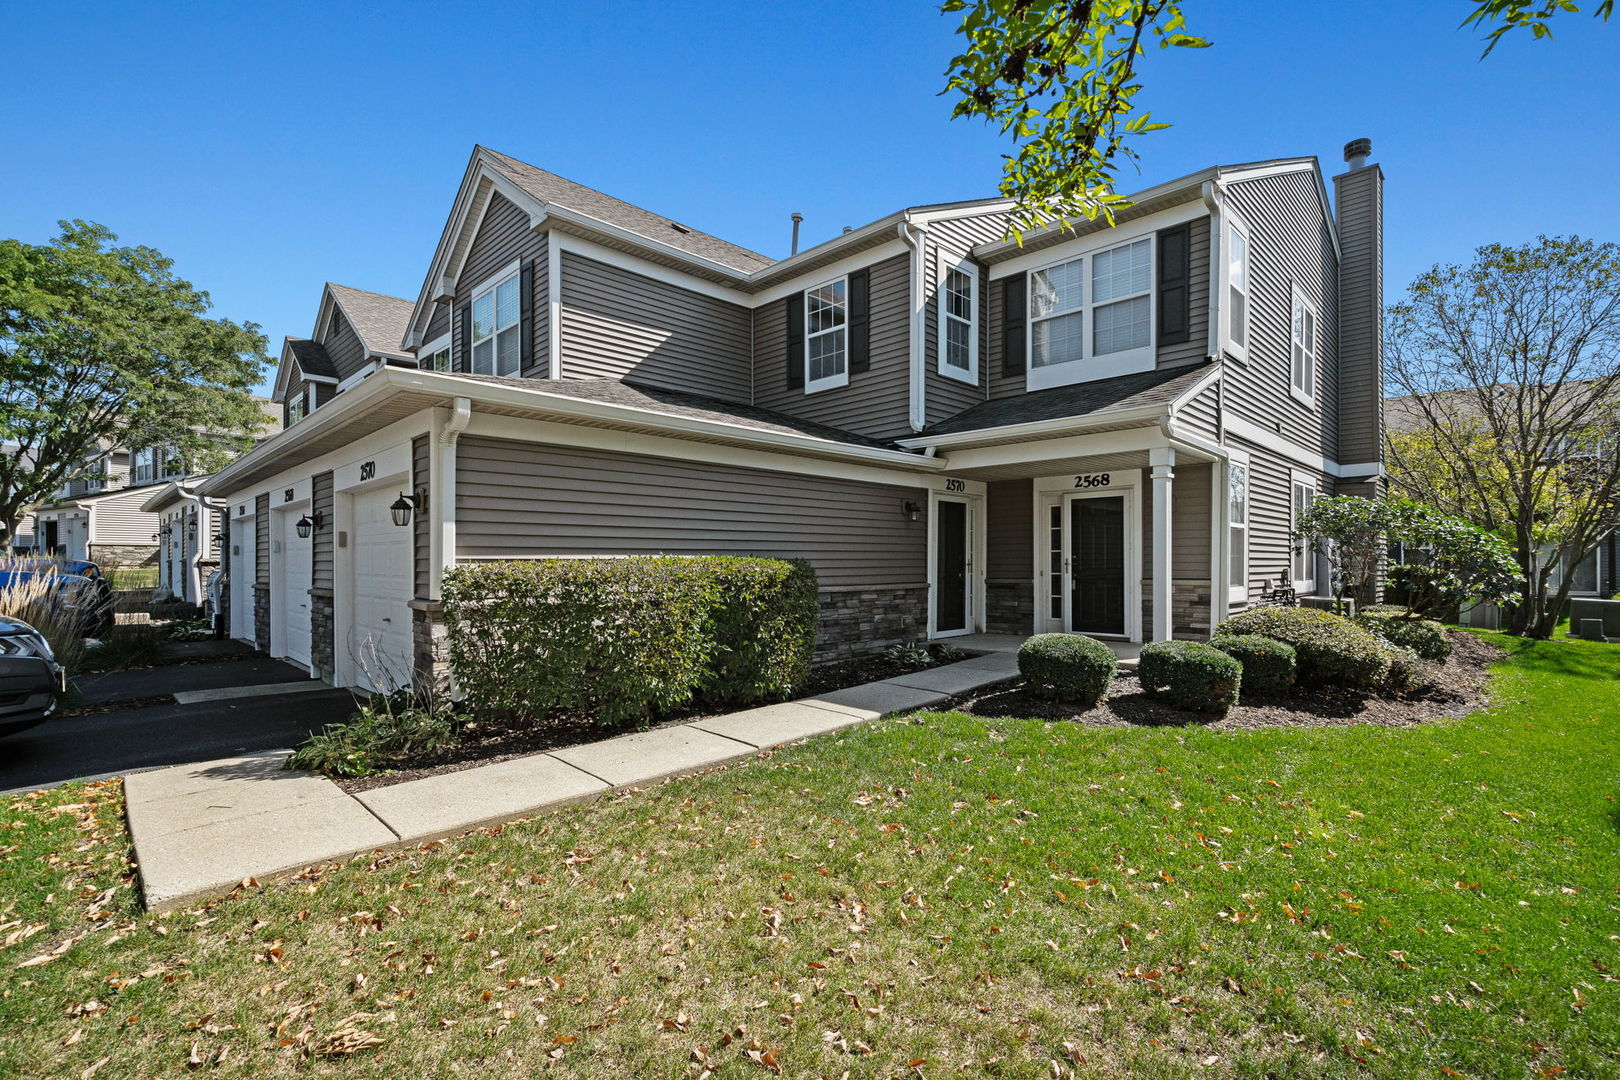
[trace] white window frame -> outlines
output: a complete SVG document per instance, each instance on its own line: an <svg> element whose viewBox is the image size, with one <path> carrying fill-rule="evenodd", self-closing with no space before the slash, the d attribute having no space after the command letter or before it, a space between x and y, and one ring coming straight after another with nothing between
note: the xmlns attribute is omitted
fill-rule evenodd
<svg viewBox="0 0 1620 1080"><path fill-rule="evenodd" d="M287 427L293 426L307 417L310 411L310 386L304 385L296 396L289 404L287 418Z"/></svg>
<svg viewBox="0 0 1620 1080"><path fill-rule="evenodd" d="M850 323L848 275L842 275L819 282L802 291L802 321L801 330L803 350L804 393L809 394L846 386L849 382L850 368L849 333ZM839 326L812 333L810 326L810 294L816 290L839 284L843 285L843 300L844 322ZM842 368L834 374L817 379L811 378L811 342L813 338L820 338L834 334L842 334Z"/></svg>
<svg viewBox="0 0 1620 1080"><path fill-rule="evenodd" d="M1316 587L1317 552L1314 546L1309 546L1298 552L1293 551L1291 539L1290 554L1290 574L1293 587L1299 595L1311 595L1315 593ZM1298 497L1301 491L1308 492L1308 502L1305 509L1321 497L1319 479L1312 474L1291 469L1289 498L1290 534L1297 529L1301 508ZM1302 576L1299 572L1302 567L1309 572Z"/></svg>
<svg viewBox="0 0 1620 1080"><path fill-rule="evenodd" d="M446 372L453 372L454 357L451 351L452 347L451 335L447 333L418 349L419 366L422 370ZM431 366L431 362L434 356L442 352L446 354L446 362L443 368ZM520 322L521 320L521 304L520 306Z"/></svg>
<svg viewBox="0 0 1620 1080"><path fill-rule="evenodd" d="M1223 215L1219 278L1221 291L1220 304L1222 349L1229 355L1243 363L1248 362L1253 323L1254 253L1250 229L1246 223L1228 209ZM1235 339L1234 330L1238 325L1234 318L1232 297L1235 287L1231 280L1231 260L1235 237L1242 237L1245 251L1245 281L1240 291L1244 298L1241 344Z"/></svg>
<svg viewBox="0 0 1620 1080"><path fill-rule="evenodd" d="M1026 312L1025 317L1026 390L1032 391L1093 381L1154 369L1157 352L1157 251L1156 227L1122 235L1110 229L1106 242L1093 244L1025 271ZM1100 304L1095 301L1093 261L1097 255L1146 240L1148 244L1148 287L1144 292L1114 297ZM1095 310L1145 296L1149 303L1148 340L1144 346L1100 355L1095 352ZM1035 274L1081 261L1081 299L1078 306L1037 319L1033 314ZM1044 366L1036 366L1035 331L1037 322L1079 313L1082 319L1081 354L1077 360Z"/></svg>
<svg viewBox="0 0 1620 1080"><path fill-rule="evenodd" d="M969 259L952 255L941 250L939 254L937 299L938 315L937 335L938 343L937 371L942 376L976 386L979 380L980 268ZM962 369L947 363L948 328L953 322L960 323L965 321L947 311L947 304L949 275L954 271L966 275L969 281L970 318L966 320L968 328L968 368Z"/></svg>
<svg viewBox="0 0 1620 1080"><path fill-rule="evenodd" d="M498 303L494 295L497 289L516 277L521 291L521 260L516 260L495 274L487 278L473 290L469 304L467 359L469 372L506 377L521 377L523 368L521 335L523 299L520 294L516 321L503 327L498 324ZM503 376L496 368L498 357L498 338L501 331L518 327L520 337L517 355L517 369L511 375ZM476 317L471 314L479 300L490 295L492 332L484 338L476 337ZM485 341L491 342L490 358L491 370L487 372L478 372L475 367L475 347Z"/></svg>
<svg viewBox="0 0 1620 1080"><path fill-rule="evenodd" d="M1225 488L1228 552L1228 572L1231 576L1228 592L1228 603L1246 603L1248 599L1248 584L1250 565L1250 525L1254 493L1254 478L1249 455L1240 451L1228 449L1228 479ZM1243 521L1238 521L1231 514L1231 485L1230 472L1234 469L1242 469L1244 478ZM1240 529L1242 533L1241 544L1237 549L1241 554L1241 573L1232 573L1232 548L1234 537Z"/></svg>
<svg viewBox="0 0 1620 1080"><path fill-rule="evenodd" d="M1297 282L1292 285L1289 336L1289 375L1291 396L1312 408L1315 408L1320 375L1321 316L1319 308L1301 289ZM1299 349L1308 362L1305 385L1295 380L1294 357L1295 349ZM1308 350L1299 336L1305 324L1305 314L1310 314L1311 339Z"/></svg>

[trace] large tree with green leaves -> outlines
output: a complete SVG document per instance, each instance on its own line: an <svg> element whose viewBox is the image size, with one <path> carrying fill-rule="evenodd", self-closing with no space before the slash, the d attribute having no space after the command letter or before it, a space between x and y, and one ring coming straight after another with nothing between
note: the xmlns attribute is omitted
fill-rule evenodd
<svg viewBox="0 0 1620 1080"><path fill-rule="evenodd" d="M1620 245L1573 238L1544 238L1522 246L1486 245L1469 266L1437 265L1413 282L1406 298L1387 312L1385 383L1399 398L1391 403L1386 460L1395 490L1495 532L1512 544L1524 583L1510 626L1516 634L1549 637L1574 581L1569 569L1581 563L1620 522Z"/></svg>
<svg viewBox="0 0 1620 1080"><path fill-rule="evenodd" d="M0 240L0 482L0 525L9 539L21 519L65 483L85 476L106 447L169 449L194 473L213 470L250 445L265 418L250 394L267 365L266 339L256 324L207 318L210 296L174 274L171 260L148 246L115 246L116 236L101 225L72 220L49 245Z"/></svg>
<svg viewBox="0 0 1620 1080"><path fill-rule="evenodd" d="M954 99L952 115L983 118L1012 139L1017 150L1006 158L1000 192L1018 202L1011 224L1014 235L1056 221L1106 218L1129 203L1113 187L1119 164L1135 160L1137 138L1169 125L1154 120L1140 102L1143 86L1137 68L1148 49L1205 48L1212 43L1189 30L1183 7L1194 11L1198 5L1170 0L945 0L940 11L961 16L958 32L965 40L962 52L950 61L944 93ZM1519 31L1548 39L1553 18L1581 11L1571 0L1471 0L1463 27L1484 31L1487 55L1505 35ZM1606 21L1612 13L1613 0L1600 0L1592 14Z"/></svg>

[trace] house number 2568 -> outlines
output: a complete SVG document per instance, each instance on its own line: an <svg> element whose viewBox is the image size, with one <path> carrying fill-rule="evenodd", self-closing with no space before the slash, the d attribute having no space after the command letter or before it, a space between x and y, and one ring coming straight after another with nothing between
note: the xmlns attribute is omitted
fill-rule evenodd
<svg viewBox="0 0 1620 1080"><path fill-rule="evenodd" d="M1075 477L1074 487L1084 489L1103 487L1109 486L1111 482L1111 474L1102 473L1100 474L1082 474Z"/></svg>
<svg viewBox="0 0 1620 1080"><path fill-rule="evenodd" d="M362 482L374 479L376 466L374 460L361 463L359 470L359 478Z"/></svg>

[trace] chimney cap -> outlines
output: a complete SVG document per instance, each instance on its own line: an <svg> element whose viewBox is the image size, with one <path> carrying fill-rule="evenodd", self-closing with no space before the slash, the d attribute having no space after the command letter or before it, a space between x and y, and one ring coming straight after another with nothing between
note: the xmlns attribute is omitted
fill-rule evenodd
<svg viewBox="0 0 1620 1080"><path fill-rule="evenodd" d="M1345 144L1343 152L1344 160L1354 168L1358 168L1365 164L1366 158L1370 156L1372 148L1371 138L1357 138Z"/></svg>

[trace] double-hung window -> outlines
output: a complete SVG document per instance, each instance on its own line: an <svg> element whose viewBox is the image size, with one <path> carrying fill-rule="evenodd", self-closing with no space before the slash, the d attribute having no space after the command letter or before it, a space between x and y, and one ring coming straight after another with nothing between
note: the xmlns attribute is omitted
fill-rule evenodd
<svg viewBox="0 0 1620 1080"><path fill-rule="evenodd" d="M1318 314L1316 308L1295 286L1292 297L1291 336L1291 394L1308 404L1314 404L1317 381L1318 335Z"/></svg>
<svg viewBox="0 0 1620 1080"><path fill-rule="evenodd" d="M451 341L446 335L423 347L419 352L419 367L423 370L447 372L452 370L451 356Z"/></svg>
<svg viewBox="0 0 1620 1080"><path fill-rule="evenodd" d="M292 426L307 416L308 412L310 388L306 386L300 389L296 396L289 400L287 408L287 425Z"/></svg>
<svg viewBox="0 0 1620 1080"><path fill-rule="evenodd" d="M1298 593L1309 595L1316 589L1315 575L1316 552L1313 546L1295 537L1294 543L1299 545L1292 553L1292 585ZM1296 531L1305 512L1311 508L1317 497L1316 481L1311 477L1294 473L1291 482L1291 531Z"/></svg>
<svg viewBox="0 0 1620 1080"><path fill-rule="evenodd" d="M1228 463L1229 579L1229 602L1246 602L1248 595L1248 535L1250 488L1250 470L1248 458L1233 455Z"/></svg>
<svg viewBox="0 0 1620 1080"><path fill-rule="evenodd" d="M1227 220L1225 252L1225 302L1226 350L1242 361L1248 358L1250 293L1250 254L1249 235L1246 227L1229 216Z"/></svg>
<svg viewBox="0 0 1620 1080"><path fill-rule="evenodd" d="M943 263L940 284L939 311L940 373L948 377L974 384L978 382L978 364L977 299L978 277L973 263Z"/></svg>
<svg viewBox="0 0 1620 1080"><path fill-rule="evenodd" d="M847 385L849 377L848 359L848 283L845 277L805 291L804 332L806 373L804 390L811 392Z"/></svg>
<svg viewBox="0 0 1620 1080"><path fill-rule="evenodd" d="M1146 237L1030 273L1029 287L1030 365L1028 388L1033 390L1143 370L1152 367L1152 309L1153 237Z"/></svg>
<svg viewBox="0 0 1620 1080"><path fill-rule="evenodd" d="M475 294L472 301L472 321L471 368L474 373L507 376L521 375L521 321L520 276L518 269L514 267L510 273L491 283Z"/></svg>

